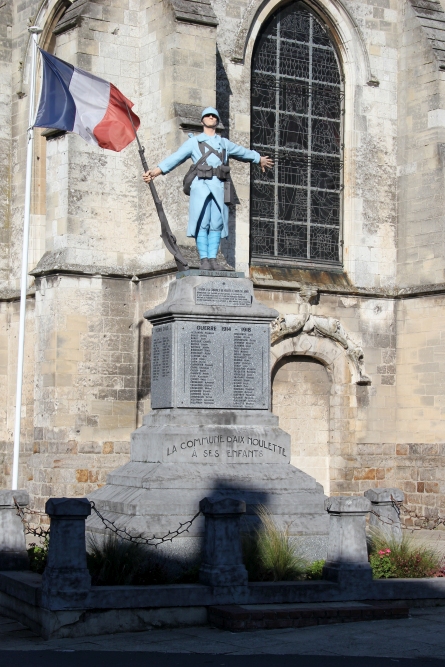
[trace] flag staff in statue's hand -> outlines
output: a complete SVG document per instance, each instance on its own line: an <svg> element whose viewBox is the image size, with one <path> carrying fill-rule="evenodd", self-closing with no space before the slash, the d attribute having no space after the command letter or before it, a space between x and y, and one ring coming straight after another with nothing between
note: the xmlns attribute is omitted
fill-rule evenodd
<svg viewBox="0 0 445 667"><path fill-rule="evenodd" d="M176 238L171 231L163 206L153 182L149 179L148 183L157 211L161 226L161 237L169 252L173 255L179 271L184 271L189 269L188 265L177 245ZM150 172L148 166L145 156L145 149L141 144L129 108L127 107L128 114L133 128L135 137L138 145L138 150L144 173Z"/></svg>

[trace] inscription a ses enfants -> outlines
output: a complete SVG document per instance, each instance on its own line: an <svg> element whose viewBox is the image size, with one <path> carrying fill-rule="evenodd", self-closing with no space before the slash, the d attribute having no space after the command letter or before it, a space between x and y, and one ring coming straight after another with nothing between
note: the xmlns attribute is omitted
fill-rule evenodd
<svg viewBox="0 0 445 667"><path fill-rule="evenodd" d="M283 446L257 438L249 436L228 436L217 435L205 437L197 438L186 440L176 445L171 445L167 447L167 457L184 456L188 452L190 458L209 458L219 459L224 456L230 459L260 459L270 452L278 457L282 456L286 458L286 450Z"/></svg>

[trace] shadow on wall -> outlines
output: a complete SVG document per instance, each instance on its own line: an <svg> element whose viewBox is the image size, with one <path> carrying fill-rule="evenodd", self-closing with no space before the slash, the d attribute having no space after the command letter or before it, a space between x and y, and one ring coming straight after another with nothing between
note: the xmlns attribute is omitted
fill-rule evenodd
<svg viewBox="0 0 445 667"><path fill-rule="evenodd" d="M150 392L151 362L151 336L142 334L143 327L147 325L145 320L141 320L137 325L137 404L149 396Z"/></svg>
<svg viewBox="0 0 445 667"><path fill-rule="evenodd" d="M220 52L217 48L216 59L216 107L219 111L224 129L222 132L223 137L230 138L230 103L232 96L232 92L229 81ZM229 206L229 235L227 239L223 239L221 243L221 251L228 264L235 267L235 245L236 223L236 206Z"/></svg>

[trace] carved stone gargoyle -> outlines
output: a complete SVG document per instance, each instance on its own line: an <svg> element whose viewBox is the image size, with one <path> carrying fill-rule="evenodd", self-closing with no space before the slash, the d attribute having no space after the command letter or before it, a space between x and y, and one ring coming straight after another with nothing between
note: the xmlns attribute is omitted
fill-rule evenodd
<svg viewBox="0 0 445 667"><path fill-rule="evenodd" d="M364 365L364 356L363 349L352 340L339 320L335 318L322 316L316 316L308 312L301 312L297 314L281 315L272 322L271 344L275 344L284 338L297 335L304 333L309 335L329 338L334 341L345 349L347 356L355 368L357 377L356 384L361 385L367 385L371 384L371 380L366 373Z"/></svg>

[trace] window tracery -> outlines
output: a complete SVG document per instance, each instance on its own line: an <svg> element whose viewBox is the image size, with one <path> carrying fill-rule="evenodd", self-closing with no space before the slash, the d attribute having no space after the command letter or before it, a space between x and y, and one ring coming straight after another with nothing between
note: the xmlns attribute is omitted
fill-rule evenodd
<svg viewBox="0 0 445 667"><path fill-rule="evenodd" d="M252 61L251 108L251 146L261 154L274 156L275 166L264 173L256 171L251 186L251 253L253 261L310 262L336 264L340 262L340 240L342 173L341 123L343 95L340 70L335 50L327 30L315 16L302 3L293 3L277 11L268 22L257 40Z"/></svg>

